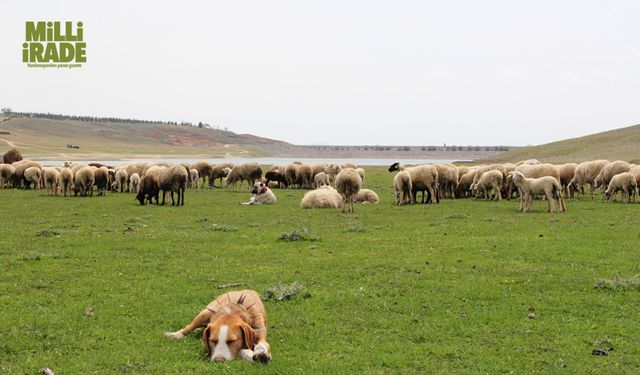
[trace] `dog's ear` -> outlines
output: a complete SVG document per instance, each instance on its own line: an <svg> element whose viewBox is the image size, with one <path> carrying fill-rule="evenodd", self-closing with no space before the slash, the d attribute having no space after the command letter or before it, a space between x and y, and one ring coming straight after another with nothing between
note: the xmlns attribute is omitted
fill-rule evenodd
<svg viewBox="0 0 640 375"><path fill-rule="evenodd" d="M244 341L244 345L245 345L247 349L252 350L254 346L255 338L255 332L253 328L248 324L244 322L240 325L243 335Z"/></svg>
<svg viewBox="0 0 640 375"><path fill-rule="evenodd" d="M204 347L206 351L206 355L209 359L211 356L212 349L210 345L209 337L210 331L210 326L207 326L203 332L203 334L202 338Z"/></svg>

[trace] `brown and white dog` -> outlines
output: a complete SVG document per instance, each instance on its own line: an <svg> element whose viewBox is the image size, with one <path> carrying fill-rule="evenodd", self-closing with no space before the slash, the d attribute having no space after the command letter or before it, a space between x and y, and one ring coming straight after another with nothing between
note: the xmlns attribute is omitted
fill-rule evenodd
<svg viewBox="0 0 640 375"><path fill-rule="evenodd" d="M199 327L205 327L202 338L209 359L219 362L232 360L238 357L252 362L256 361L267 363L271 360L270 347L266 340L267 330L267 315L259 295L255 291L249 290L228 292L218 297L196 316L190 324L176 332L165 332L166 337L180 339Z"/></svg>
<svg viewBox="0 0 640 375"><path fill-rule="evenodd" d="M252 188L251 193L254 194L249 201L240 204L246 205L267 204L272 204L276 203L276 196L267 185L266 183L262 182L256 182Z"/></svg>

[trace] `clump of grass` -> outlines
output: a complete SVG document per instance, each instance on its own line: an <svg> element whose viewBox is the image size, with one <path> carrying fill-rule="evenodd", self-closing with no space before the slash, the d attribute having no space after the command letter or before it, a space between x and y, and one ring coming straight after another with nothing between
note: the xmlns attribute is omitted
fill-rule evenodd
<svg viewBox="0 0 640 375"><path fill-rule="evenodd" d="M624 291L633 290L640 291L640 275L636 275L632 277L627 278L616 276L610 279L604 278L597 279L594 286L597 289L619 292L620 291Z"/></svg>
<svg viewBox="0 0 640 375"><path fill-rule="evenodd" d="M207 228L209 231L220 232L234 232L239 231L237 227L222 225L217 224L213 224Z"/></svg>
<svg viewBox="0 0 640 375"><path fill-rule="evenodd" d="M307 228L299 229L295 229L290 233L283 233L279 238L280 241L292 242L299 241L309 241L311 242L320 241L320 238L316 236Z"/></svg>
<svg viewBox="0 0 640 375"><path fill-rule="evenodd" d="M467 214L457 213L456 214L452 214L445 217L448 219L466 219L470 217L471 216Z"/></svg>
<svg viewBox="0 0 640 375"><path fill-rule="evenodd" d="M37 261L41 260L45 258L58 259L68 259L69 257L68 255L58 254L51 254L39 253L35 251L33 251L26 254L19 258L20 260L29 261Z"/></svg>
<svg viewBox="0 0 640 375"><path fill-rule="evenodd" d="M301 290L302 286L300 283L296 282L288 285L280 282L279 283L270 287L266 288L262 295L262 299L265 301L272 299L279 301L289 300Z"/></svg>
<svg viewBox="0 0 640 375"><path fill-rule="evenodd" d="M346 231L349 232L353 232L357 233L361 232L365 232L366 228L362 225L357 223L353 224L350 224Z"/></svg>
<svg viewBox="0 0 640 375"><path fill-rule="evenodd" d="M60 236L62 233L60 231L48 229L46 229L36 233L36 236L39 237L43 237Z"/></svg>

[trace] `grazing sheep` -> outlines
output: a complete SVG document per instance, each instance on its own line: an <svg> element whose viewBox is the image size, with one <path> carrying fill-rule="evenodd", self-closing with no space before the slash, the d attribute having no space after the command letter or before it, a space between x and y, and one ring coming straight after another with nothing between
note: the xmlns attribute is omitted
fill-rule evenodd
<svg viewBox="0 0 640 375"><path fill-rule="evenodd" d="M189 170L193 169L197 171L200 178L202 178L202 182L199 186L205 186L205 179L209 176L209 186L213 188L213 184L211 176L214 168L208 161L204 160L200 160L190 166Z"/></svg>
<svg viewBox="0 0 640 375"><path fill-rule="evenodd" d="M334 185L335 181L335 177L340 173L341 169L342 169L340 165L331 163L333 164L329 164L325 169L324 172L328 177L330 185Z"/></svg>
<svg viewBox="0 0 640 375"><path fill-rule="evenodd" d="M42 188L40 183L42 176L42 170L38 167L28 167L24 172L25 188L30 190L31 186L32 182L35 190Z"/></svg>
<svg viewBox="0 0 640 375"><path fill-rule="evenodd" d="M199 184L199 173L197 169L191 169L189 170L190 174L190 188L198 189L200 185Z"/></svg>
<svg viewBox="0 0 640 375"><path fill-rule="evenodd" d="M50 167L43 168L44 174L44 182L48 195L57 195L59 186L59 176L60 174L57 169Z"/></svg>
<svg viewBox="0 0 640 375"><path fill-rule="evenodd" d="M499 201L501 200L501 189L503 181L503 176L501 171L497 170L491 170L482 174L482 176L475 187L476 189L476 198L483 192L485 200L490 198L489 190L493 190L495 196L494 200Z"/></svg>
<svg viewBox="0 0 640 375"><path fill-rule="evenodd" d="M340 164L341 169L351 168L352 169L356 169L359 167L355 164L350 162L345 162Z"/></svg>
<svg viewBox="0 0 640 375"><path fill-rule="evenodd" d="M360 167L355 169L356 171L360 176L363 183L364 183L365 175L366 173L364 168L363 168Z"/></svg>
<svg viewBox="0 0 640 375"><path fill-rule="evenodd" d="M153 199L154 197L157 205L159 205L160 179L159 173L151 173L147 174L141 178L138 192L135 199L139 201L141 205L145 205L145 198L149 204L153 204Z"/></svg>
<svg viewBox="0 0 640 375"><path fill-rule="evenodd" d="M311 165L307 164L302 164L297 168L296 175L296 180L301 188L311 188L313 181L313 170Z"/></svg>
<svg viewBox="0 0 640 375"><path fill-rule="evenodd" d="M165 168L160 176L159 183L160 181L160 189L163 193L162 205L165 205L165 197L167 192L171 192L171 198L172 206L176 205L174 198L174 192L178 194L178 199L177 206L184 205L184 193L188 185L189 175L189 170L182 165L173 165L173 166Z"/></svg>
<svg viewBox="0 0 640 375"><path fill-rule="evenodd" d="M123 168L116 171L115 180L116 185L118 188L119 192L124 193L122 192L128 191L128 182L127 184L129 177L127 170Z"/></svg>
<svg viewBox="0 0 640 375"><path fill-rule="evenodd" d="M293 188L295 185L299 185L297 177L298 175L298 169L300 168L300 164L295 163L291 163L286 166L284 174L287 181L287 186Z"/></svg>
<svg viewBox="0 0 640 375"><path fill-rule="evenodd" d="M348 203L350 207L350 212L355 212L353 204L358 193L362 186L362 181L359 174L353 168L345 168L336 177L335 183L336 185L336 189L343 198L341 211L344 213L346 204Z"/></svg>
<svg viewBox="0 0 640 375"><path fill-rule="evenodd" d="M521 171L515 171L511 172L513 181L520 191L525 202L522 212L530 212L532 208L532 201L535 196L540 195L545 195L548 202L548 207L547 212L554 213L554 208L553 199L558 199L559 212L565 211L566 209L561 193L561 187L559 182L555 177L547 176L536 178L527 178Z"/></svg>
<svg viewBox="0 0 640 375"><path fill-rule="evenodd" d="M42 177L42 165L37 162L25 159L11 164L16 168L12 177L12 185L15 187L19 187L22 185L26 188L28 183L25 176L25 172L28 168L35 167L40 168L40 174Z"/></svg>
<svg viewBox="0 0 640 375"><path fill-rule="evenodd" d="M97 188L98 196L104 196L108 188L109 178L108 168L106 166L102 166L94 169L94 186Z"/></svg>
<svg viewBox="0 0 640 375"><path fill-rule="evenodd" d="M438 193L441 198L453 198L455 195L455 189L458 182L458 169L454 165L444 164L435 164L434 166L438 173Z"/></svg>
<svg viewBox="0 0 640 375"><path fill-rule="evenodd" d="M393 181L395 193L396 201L396 205L400 205L408 203L412 203L413 199L412 192L412 185L411 178L410 174L406 171L402 170L397 173L394 177Z"/></svg>
<svg viewBox="0 0 640 375"><path fill-rule="evenodd" d="M530 159L528 160L520 161L515 164L516 166L525 165L537 165L542 163L536 159Z"/></svg>
<svg viewBox="0 0 640 375"><path fill-rule="evenodd" d="M129 192L137 194L139 192L140 186L140 177L138 173L134 173L130 176L129 181Z"/></svg>
<svg viewBox="0 0 640 375"><path fill-rule="evenodd" d="M277 183L277 187L282 188L283 186L286 187L288 186L288 182L286 177L284 173L282 171L285 169L275 169L277 170L272 170L268 171L265 175L267 185L270 187L272 181Z"/></svg>
<svg viewBox="0 0 640 375"><path fill-rule="evenodd" d="M312 164L313 175L314 177L319 173L324 171L328 165L327 163L319 163L315 164Z"/></svg>
<svg viewBox="0 0 640 375"><path fill-rule="evenodd" d="M209 177L210 184L210 188L215 187L215 180L220 179L219 184L221 188L223 185L223 179L228 176L228 171L232 170L235 166L235 164L228 162L224 162L213 166L211 173Z"/></svg>
<svg viewBox="0 0 640 375"><path fill-rule="evenodd" d="M607 200L611 201L616 193L621 190L621 200L628 203L631 201L635 202L635 197L637 189L637 182L634 174L627 172L623 172L613 176L610 180L607 188L604 194L604 196Z"/></svg>
<svg viewBox="0 0 640 375"><path fill-rule="evenodd" d="M248 162L235 167L231 170L225 180L227 186L231 186L235 189L238 182L247 181L249 185L250 190L257 180L261 180L262 176L262 170L259 164L255 162Z"/></svg>
<svg viewBox="0 0 640 375"><path fill-rule="evenodd" d="M631 173L636 178L636 182L640 183L640 165L635 165L637 166L632 166L628 173Z"/></svg>
<svg viewBox="0 0 640 375"><path fill-rule="evenodd" d="M456 187L455 194L455 198L463 198L471 195L471 187L477 171L476 169L471 169L465 173L460 179Z"/></svg>
<svg viewBox="0 0 640 375"><path fill-rule="evenodd" d="M92 196L93 192L93 186L95 182L95 175L94 168L90 166L84 166L77 170L74 175L74 193L76 197L79 193L81 197L82 196Z"/></svg>
<svg viewBox="0 0 640 375"><path fill-rule="evenodd" d="M507 184L507 173L503 164L491 164L493 165L478 166L474 178L471 188L472 193L476 191L476 186L478 185L479 181L483 174L489 171L496 170L500 171L503 175L503 187L506 192L507 190L507 195L509 195L509 190Z"/></svg>
<svg viewBox="0 0 640 375"><path fill-rule="evenodd" d="M9 164L0 164L0 188L4 188L5 186L10 184L12 177L13 176L15 172L15 168L13 165Z"/></svg>
<svg viewBox="0 0 640 375"><path fill-rule="evenodd" d="M461 178L471 170L472 170L472 167L466 166L461 166L457 167L458 171L458 182L459 182Z"/></svg>
<svg viewBox="0 0 640 375"><path fill-rule="evenodd" d="M423 191L422 202L427 203L439 203L439 198L437 194L438 173L436 168L432 165L420 165L412 167L405 167L398 163L393 163L388 170L389 172L406 170L409 174L411 178L412 190L412 204L417 203L417 199L416 195L418 191ZM429 192L425 201L425 191Z"/></svg>
<svg viewBox="0 0 640 375"><path fill-rule="evenodd" d="M364 204L367 203L378 204L380 200L379 199L378 195L373 190L367 189L360 189L357 194L355 198L355 202L359 202Z"/></svg>
<svg viewBox="0 0 640 375"><path fill-rule="evenodd" d="M566 199L573 198L574 194L574 189L570 188L572 179L574 178L575 172L578 165L577 163L565 163L567 164L555 165L558 170L560 179L560 183L565 197Z"/></svg>
<svg viewBox="0 0 640 375"><path fill-rule="evenodd" d="M330 185L329 178L325 172L320 172L314 176L314 188L318 188L321 186Z"/></svg>
<svg viewBox="0 0 640 375"><path fill-rule="evenodd" d="M74 176L72 171L69 167L65 167L60 170L59 175L59 180L58 184L62 189L64 197L67 197L73 187Z"/></svg>
<svg viewBox="0 0 640 375"><path fill-rule="evenodd" d="M12 164L23 160L23 158L21 154L16 148L8 150L2 157L2 162L5 164Z"/></svg>
<svg viewBox="0 0 640 375"><path fill-rule="evenodd" d="M258 180L254 185L251 191L253 195L249 201L240 204L247 205L273 204L275 204L277 199L275 195L264 182Z"/></svg>
<svg viewBox="0 0 640 375"><path fill-rule="evenodd" d="M581 163L577 166L574 172L574 176L570 183L574 190L584 194L584 185L588 184L590 188L591 199L593 199L593 194L595 187L595 180L605 165L610 162L607 160L594 160Z"/></svg>
<svg viewBox="0 0 640 375"><path fill-rule="evenodd" d="M617 160L619 161L610 162L605 165L604 166L594 180L594 187L598 189L601 185L604 191L606 190L611 179L616 175L624 172L628 172L631 168L630 164L625 161Z"/></svg>
<svg viewBox="0 0 640 375"><path fill-rule="evenodd" d="M329 186L323 186L319 188L308 192L307 192L301 200L300 207L304 209L317 208L339 208L342 203L342 197L333 187Z"/></svg>

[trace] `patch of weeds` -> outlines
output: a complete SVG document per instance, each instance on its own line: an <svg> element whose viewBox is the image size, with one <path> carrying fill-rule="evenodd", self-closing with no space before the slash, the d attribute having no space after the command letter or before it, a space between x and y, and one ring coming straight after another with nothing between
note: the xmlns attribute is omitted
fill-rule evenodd
<svg viewBox="0 0 640 375"><path fill-rule="evenodd" d="M494 217L487 217L483 220L486 222L494 222L498 220Z"/></svg>
<svg viewBox="0 0 640 375"><path fill-rule="evenodd" d="M363 225L356 223L352 224L350 224L346 230L347 232L351 232L358 233L365 232L366 229L365 228Z"/></svg>
<svg viewBox="0 0 640 375"><path fill-rule="evenodd" d="M35 251L32 251L20 257L19 259L25 261L38 261L46 258L57 259L68 259L69 257L68 255L60 254L55 254L39 253Z"/></svg>
<svg viewBox="0 0 640 375"><path fill-rule="evenodd" d="M300 229L295 229L290 233L283 233L278 239L281 241L291 242L300 241L312 241L310 242L320 241L321 239L313 234L308 228L304 228Z"/></svg>
<svg viewBox="0 0 640 375"><path fill-rule="evenodd" d="M289 300L301 290L302 286L300 283L296 282L288 285L280 282L279 283L270 287L266 288L262 295L262 299L265 301L272 299L279 301ZM308 298L305 293L305 298Z"/></svg>
<svg viewBox="0 0 640 375"><path fill-rule="evenodd" d="M467 219L471 216L467 214L458 213L456 214L452 214L445 217L445 218L450 219Z"/></svg>
<svg viewBox="0 0 640 375"><path fill-rule="evenodd" d="M46 229L36 233L36 236L39 237L46 237L59 236L63 233L62 232L55 230L50 229Z"/></svg>
<svg viewBox="0 0 640 375"><path fill-rule="evenodd" d="M210 226L206 228L210 231L219 232L234 232L239 231L237 227L222 225L217 224L213 224Z"/></svg>
<svg viewBox="0 0 640 375"><path fill-rule="evenodd" d="M198 223L204 223L208 222L209 219L207 218L200 218L195 221Z"/></svg>
<svg viewBox="0 0 640 375"><path fill-rule="evenodd" d="M263 225L259 223L255 223L251 222L247 224L249 226L247 227L255 228L260 227Z"/></svg>
<svg viewBox="0 0 640 375"><path fill-rule="evenodd" d="M633 290L640 291L640 274L632 277L627 278L616 276L610 279L604 278L597 279L594 286L597 289L612 291L616 292Z"/></svg>
<svg viewBox="0 0 640 375"><path fill-rule="evenodd" d="M446 226L448 224L446 220L435 220L428 225L432 226Z"/></svg>

